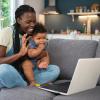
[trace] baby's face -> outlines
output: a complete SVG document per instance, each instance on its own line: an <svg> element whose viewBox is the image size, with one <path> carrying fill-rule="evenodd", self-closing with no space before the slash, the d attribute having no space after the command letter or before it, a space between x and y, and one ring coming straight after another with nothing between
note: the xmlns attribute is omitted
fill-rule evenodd
<svg viewBox="0 0 100 100"><path fill-rule="evenodd" d="M46 33L39 33L33 36L32 37L33 41L38 45L42 43L43 44L45 44L47 40L46 39Z"/></svg>

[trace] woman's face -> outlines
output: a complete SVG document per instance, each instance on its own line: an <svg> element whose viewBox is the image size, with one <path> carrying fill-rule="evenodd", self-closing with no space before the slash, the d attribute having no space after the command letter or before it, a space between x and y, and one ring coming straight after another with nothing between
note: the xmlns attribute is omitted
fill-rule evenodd
<svg viewBox="0 0 100 100"><path fill-rule="evenodd" d="M36 24L36 14L31 12L27 12L25 13L21 16L18 18L17 17L17 22L20 26L21 30L25 32L26 33L31 33L33 29L35 24Z"/></svg>

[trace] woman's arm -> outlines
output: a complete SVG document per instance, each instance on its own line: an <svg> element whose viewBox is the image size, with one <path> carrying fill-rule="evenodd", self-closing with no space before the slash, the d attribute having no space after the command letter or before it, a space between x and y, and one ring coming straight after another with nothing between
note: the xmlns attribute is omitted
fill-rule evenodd
<svg viewBox="0 0 100 100"><path fill-rule="evenodd" d="M23 46L20 50L20 52L11 56L7 57L6 56L6 49L8 49L4 46L0 46L0 64L5 63L9 64L17 60L21 57L25 55L27 52L27 48L26 48Z"/></svg>
<svg viewBox="0 0 100 100"><path fill-rule="evenodd" d="M0 45L0 64L5 63L9 64L12 63L17 60L21 57L27 54L27 49L26 44L27 40L26 42L26 36L25 34L22 38L22 46L19 52L15 54L11 55L13 56L6 57L6 53L7 47L5 46Z"/></svg>
<svg viewBox="0 0 100 100"><path fill-rule="evenodd" d="M0 46L0 64L4 63L8 63L8 64L13 62L20 58L21 57L20 53L7 57L6 56L6 50L7 48L3 46Z"/></svg>

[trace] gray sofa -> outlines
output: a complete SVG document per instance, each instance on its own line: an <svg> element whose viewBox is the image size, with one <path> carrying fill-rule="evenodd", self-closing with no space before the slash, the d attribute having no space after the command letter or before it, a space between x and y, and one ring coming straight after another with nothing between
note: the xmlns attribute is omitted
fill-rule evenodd
<svg viewBox="0 0 100 100"><path fill-rule="evenodd" d="M73 40L55 39L51 39L53 40L49 40L48 47L49 48L47 48L50 55L50 59L52 64L56 64L59 65L60 69L61 69L61 73L59 77L59 79L71 79L76 65L79 58L83 58L100 57L100 42L91 40ZM100 82L98 80L98 86L96 88L82 92L74 94L69 96L57 95L53 93L48 92L43 90L41 90L35 87L31 88L29 87L21 88L23 87L18 87L10 89L6 89L6 88L0 90L0 100L100 100L100 88L99 84Z"/></svg>

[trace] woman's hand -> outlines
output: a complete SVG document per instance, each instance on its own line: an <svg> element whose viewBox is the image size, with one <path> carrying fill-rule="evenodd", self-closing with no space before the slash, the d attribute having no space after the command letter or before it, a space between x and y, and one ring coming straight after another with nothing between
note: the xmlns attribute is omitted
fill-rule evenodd
<svg viewBox="0 0 100 100"><path fill-rule="evenodd" d="M28 49L26 45L27 42L26 35L25 33L22 37L22 46L19 53L21 57L22 56L23 56L27 54Z"/></svg>
<svg viewBox="0 0 100 100"><path fill-rule="evenodd" d="M19 53L22 57L23 56L27 54L27 50L28 50L26 46L22 46Z"/></svg>
<svg viewBox="0 0 100 100"><path fill-rule="evenodd" d="M28 34L24 34L22 37L22 47L23 45L26 46L27 38L26 39L27 35Z"/></svg>

